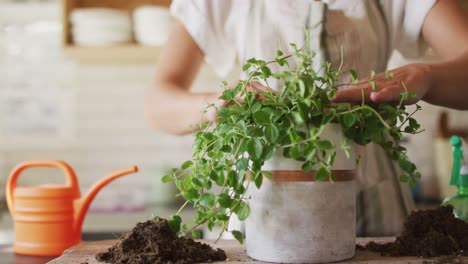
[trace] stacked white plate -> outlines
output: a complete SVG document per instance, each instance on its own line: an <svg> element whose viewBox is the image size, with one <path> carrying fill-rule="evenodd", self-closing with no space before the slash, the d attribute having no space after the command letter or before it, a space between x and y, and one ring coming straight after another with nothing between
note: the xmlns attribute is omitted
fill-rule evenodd
<svg viewBox="0 0 468 264"><path fill-rule="evenodd" d="M103 46L130 42L132 39L132 28L130 15L126 12L120 10L108 8L79 8L73 10L70 17L72 26L72 31L74 43L81 46Z"/></svg>
<svg viewBox="0 0 468 264"><path fill-rule="evenodd" d="M169 8L157 6L142 6L135 9L133 14L134 24L134 28L135 38L137 42L143 45L154 46L158 46L162 45L167 41L172 24L173 20L169 12Z"/></svg>

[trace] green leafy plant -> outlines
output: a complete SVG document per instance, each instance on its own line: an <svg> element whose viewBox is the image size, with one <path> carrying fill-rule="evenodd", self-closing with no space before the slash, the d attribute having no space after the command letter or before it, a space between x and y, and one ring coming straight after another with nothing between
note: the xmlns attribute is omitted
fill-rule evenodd
<svg viewBox="0 0 468 264"><path fill-rule="evenodd" d="M215 124L204 124L196 134L193 146L193 158L163 177L164 182L174 181L186 202L171 220L171 226L174 231L185 233L205 223L210 230L215 226L220 226L222 232L229 231L242 243L242 234L236 230L228 230L228 222L232 215L236 214L240 220L244 220L251 214L246 191L251 185L260 188L264 179L272 176L268 171L262 171L262 167L277 151L281 151L284 157L303 162L303 172L316 171L315 176L316 180L335 180L331 169L337 151L343 151L349 156L350 142L362 145L373 143L380 145L392 160L398 162L403 172L399 179L413 185L421 176L416 167L407 157L405 148L398 145L404 133L419 133L420 124L411 116L421 108L416 105L414 112L408 113L403 103L409 97L416 95L406 92L401 94L399 105L384 104L370 105L363 103L355 105L347 103L335 104L330 101L336 94L340 86L350 84L336 84L339 77L348 73L342 72L342 63L337 69L327 62L317 72L311 67L315 54L306 48L300 49L291 43L292 51L288 56L278 51L275 60L267 62L262 60L249 59L242 69L248 73L248 79L239 82L234 88L227 88L227 84L223 83L225 90L220 98L231 103L227 106L218 110L218 118ZM337 146L322 137L323 130L329 123L339 123L346 138ZM282 84L278 92L270 91L265 92L249 89L249 82L259 81L267 85L270 78L277 78ZM188 204L192 204L196 210L193 226L183 225L179 214ZM353 69L348 72L354 83L358 83L358 76ZM274 72L269 68L273 64L279 65L281 70ZM288 62L288 58L295 58L296 64L293 68ZM370 78L371 87L375 88L375 82ZM386 78L392 78L391 74L385 73Z"/></svg>

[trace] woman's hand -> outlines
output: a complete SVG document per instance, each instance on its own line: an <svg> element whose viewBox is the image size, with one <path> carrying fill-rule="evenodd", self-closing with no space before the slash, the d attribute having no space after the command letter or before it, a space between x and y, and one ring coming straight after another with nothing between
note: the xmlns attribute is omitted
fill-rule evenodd
<svg viewBox="0 0 468 264"><path fill-rule="evenodd" d="M212 97L206 101L212 102L211 103L215 106L207 109L207 111L204 116L204 122L210 122L216 119L217 113L217 111L221 108L228 106L231 102L226 101L218 98L222 95L222 91L221 93L217 93L213 94L209 97ZM256 81L251 81L246 87L247 91L270 92L275 92L275 91L261 84L260 82ZM238 80L228 85L227 89L231 89L237 86L237 85L240 81ZM243 97L239 97L238 96L237 101L242 102L243 102Z"/></svg>
<svg viewBox="0 0 468 264"><path fill-rule="evenodd" d="M339 91L333 101L337 103L344 102L361 103L364 95L365 102L382 103L392 103L397 104L400 102L401 94L407 93L407 99L402 103L407 104L412 104L422 99L432 87L431 70L431 65L425 64L409 64L387 72L378 74L371 78L369 77L361 80L356 84L345 90Z"/></svg>

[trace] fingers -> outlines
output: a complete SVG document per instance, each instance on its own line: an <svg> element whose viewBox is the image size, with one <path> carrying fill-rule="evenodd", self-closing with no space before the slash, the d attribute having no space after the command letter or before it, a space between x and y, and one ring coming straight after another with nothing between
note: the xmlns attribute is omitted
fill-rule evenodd
<svg viewBox="0 0 468 264"><path fill-rule="evenodd" d="M393 86L391 87L385 88L371 93L370 96L370 100L375 103L394 102L399 102L400 98L400 94L403 90L399 87L397 86Z"/></svg>
<svg viewBox="0 0 468 264"><path fill-rule="evenodd" d="M364 98L364 102L376 102L372 99L375 97L379 100L385 100L390 96L388 91L382 95L376 96L375 94L381 91L386 89L390 89L390 91L395 91L396 95L396 100L398 101L400 90L403 89L396 79L388 79L382 74L378 74L371 79L369 77L362 79L358 85L351 86L351 87L345 90L338 91L336 97L332 99L333 102L338 103L346 102L357 103L361 103ZM392 100L394 97L392 94L391 96Z"/></svg>
<svg viewBox="0 0 468 264"><path fill-rule="evenodd" d="M250 91L254 93L256 98L258 99L265 100L265 97L261 95L263 94L261 93L276 93L276 91L262 84L261 82L257 81L252 81L245 84L246 91ZM243 103L246 95L245 91L242 92L236 96L236 100L240 103ZM238 81L228 86L232 88L233 88L241 82L242 81Z"/></svg>
<svg viewBox="0 0 468 264"><path fill-rule="evenodd" d="M249 83L249 87L255 90L263 92L273 92L275 91L257 81L253 81Z"/></svg>
<svg viewBox="0 0 468 264"><path fill-rule="evenodd" d="M370 100L370 94L372 90L368 88L350 88L350 89L338 91L336 95L331 101L335 103L350 102L354 103L358 102L362 102L363 98L366 103Z"/></svg>

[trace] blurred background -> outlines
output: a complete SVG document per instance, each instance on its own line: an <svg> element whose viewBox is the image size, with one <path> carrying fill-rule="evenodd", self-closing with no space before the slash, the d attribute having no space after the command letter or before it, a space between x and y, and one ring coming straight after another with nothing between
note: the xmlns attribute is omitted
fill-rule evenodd
<svg viewBox="0 0 468 264"><path fill-rule="evenodd" d="M65 160L76 170L83 194L97 180L113 170L133 164L140 166L140 172L115 181L101 191L93 203L83 228L85 239L108 238L130 229L136 222L145 220L154 215L167 216L176 212L177 205L175 186L161 184L160 179L171 168L191 157L192 136L171 136L149 128L143 114L144 93L151 81L160 48L165 43L172 21L168 9L171 0L140 0L134 1L112 0L35 0L0 0L0 243L12 241L12 221L4 203L5 182L12 168L21 161L38 158ZM468 136L468 117L466 112L450 110L422 103L423 109L416 117L427 131L405 139L404 143L409 149L409 155L416 163L423 175L422 180L413 191L415 199L421 207L435 205L455 191L448 187L452 158L448 138L453 134ZM24 172L19 183L23 185L33 185L45 183L63 183L60 171L41 169ZM194 90L205 91L219 89L220 79L206 65L194 85ZM395 53L389 64L390 69L409 62ZM84 13L82 8L95 7L118 8L120 13L104 9ZM437 57L430 51L421 61L436 61ZM238 78L238 73L234 72L225 80L229 81ZM468 1L463 1L464 5L468 7Z"/></svg>

